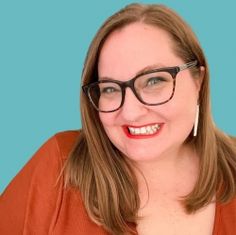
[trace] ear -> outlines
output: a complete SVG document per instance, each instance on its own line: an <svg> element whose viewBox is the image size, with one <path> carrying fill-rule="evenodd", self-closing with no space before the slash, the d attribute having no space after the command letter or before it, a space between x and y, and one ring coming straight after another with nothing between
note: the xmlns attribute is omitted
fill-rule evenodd
<svg viewBox="0 0 236 235"><path fill-rule="evenodd" d="M199 74L196 76L195 81L198 92L200 92L202 83L205 76L205 68L204 66L200 66L199 69Z"/></svg>

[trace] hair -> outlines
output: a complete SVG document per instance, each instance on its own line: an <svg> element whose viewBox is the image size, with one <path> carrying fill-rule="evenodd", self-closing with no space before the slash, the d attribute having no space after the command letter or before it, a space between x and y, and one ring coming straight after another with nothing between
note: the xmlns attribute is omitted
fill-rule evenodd
<svg viewBox="0 0 236 235"><path fill-rule="evenodd" d="M207 62L202 49L195 35L189 25L178 15L172 10L163 5L153 4L149 5L139 4L130 4L116 13L106 20L97 33L92 42L89 48L82 73L82 83L85 84L98 80L98 60L101 49L108 36L113 32L135 22L139 22L160 28L166 31L172 39L174 46L174 53L186 62L197 60L198 64L205 67L205 73L202 82L199 98L200 111L199 118L198 135L194 138L191 132L185 141L194 145L200 158L200 170L198 178L194 188L182 201L187 213L193 213L212 202L215 195L218 202L228 202L236 193L236 186L235 182L236 174L236 153L235 140L216 128L212 118L210 104L209 79L209 70ZM129 161L111 142L107 136L100 121L98 113L92 106L83 93L81 93L80 102L81 107L82 129L80 133L75 147L69 157L65 169L65 183L78 189L81 193L85 207L90 218L96 223L103 226L107 231L113 234L132 234L132 225L136 224L138 218L137 214L140 204L137 181ZM199 67L190 70L195 75L199 73Z"/></svg>

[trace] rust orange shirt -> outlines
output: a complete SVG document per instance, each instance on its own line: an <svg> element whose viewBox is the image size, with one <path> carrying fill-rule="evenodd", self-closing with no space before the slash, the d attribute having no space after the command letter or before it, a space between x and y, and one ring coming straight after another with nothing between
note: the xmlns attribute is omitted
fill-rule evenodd
<svg viewBox="0 0 236 235"><path fill-rule="evenodd" d="M65 235L103 235L108 234L104 229L91 221L88 216L84 207L79 191L72 188L63 189L63 177L57 184L56 182L63 165L78 136L79 131L65 131L57 134L48 140L35 154L32 158L15 177L2 194L0 198L0 235L42 235L46 234ZM214 229L213 235L236 235L236 199L227 204L216 204L216 211Z"/></svg>

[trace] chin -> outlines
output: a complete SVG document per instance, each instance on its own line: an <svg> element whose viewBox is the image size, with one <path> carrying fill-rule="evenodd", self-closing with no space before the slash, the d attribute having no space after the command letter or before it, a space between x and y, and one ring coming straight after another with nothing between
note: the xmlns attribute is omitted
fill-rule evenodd
<svg viewBox="0 0 236 235"><path fill-rule="evenodd" d="M155 160L157 160L161 154L160 152L156 153L158 152L147 151L146 148L139 149L135 148L137 149L122 151L121 151L127 158L133 161L138 162L147 162Z"/></svg>

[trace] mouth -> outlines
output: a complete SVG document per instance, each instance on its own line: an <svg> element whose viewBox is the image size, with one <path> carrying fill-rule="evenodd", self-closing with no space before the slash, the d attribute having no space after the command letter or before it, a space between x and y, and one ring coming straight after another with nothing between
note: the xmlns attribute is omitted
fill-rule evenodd
<svg viewBox="0 0 236 235"><path fill-rule="evenodd" d="M152 123L154 124L150 124L143 126L132 126L124 125L123 128L126 135L130 138L147 138L155 136L159 134L162 128L163 124L164 123Z"/></svg>

